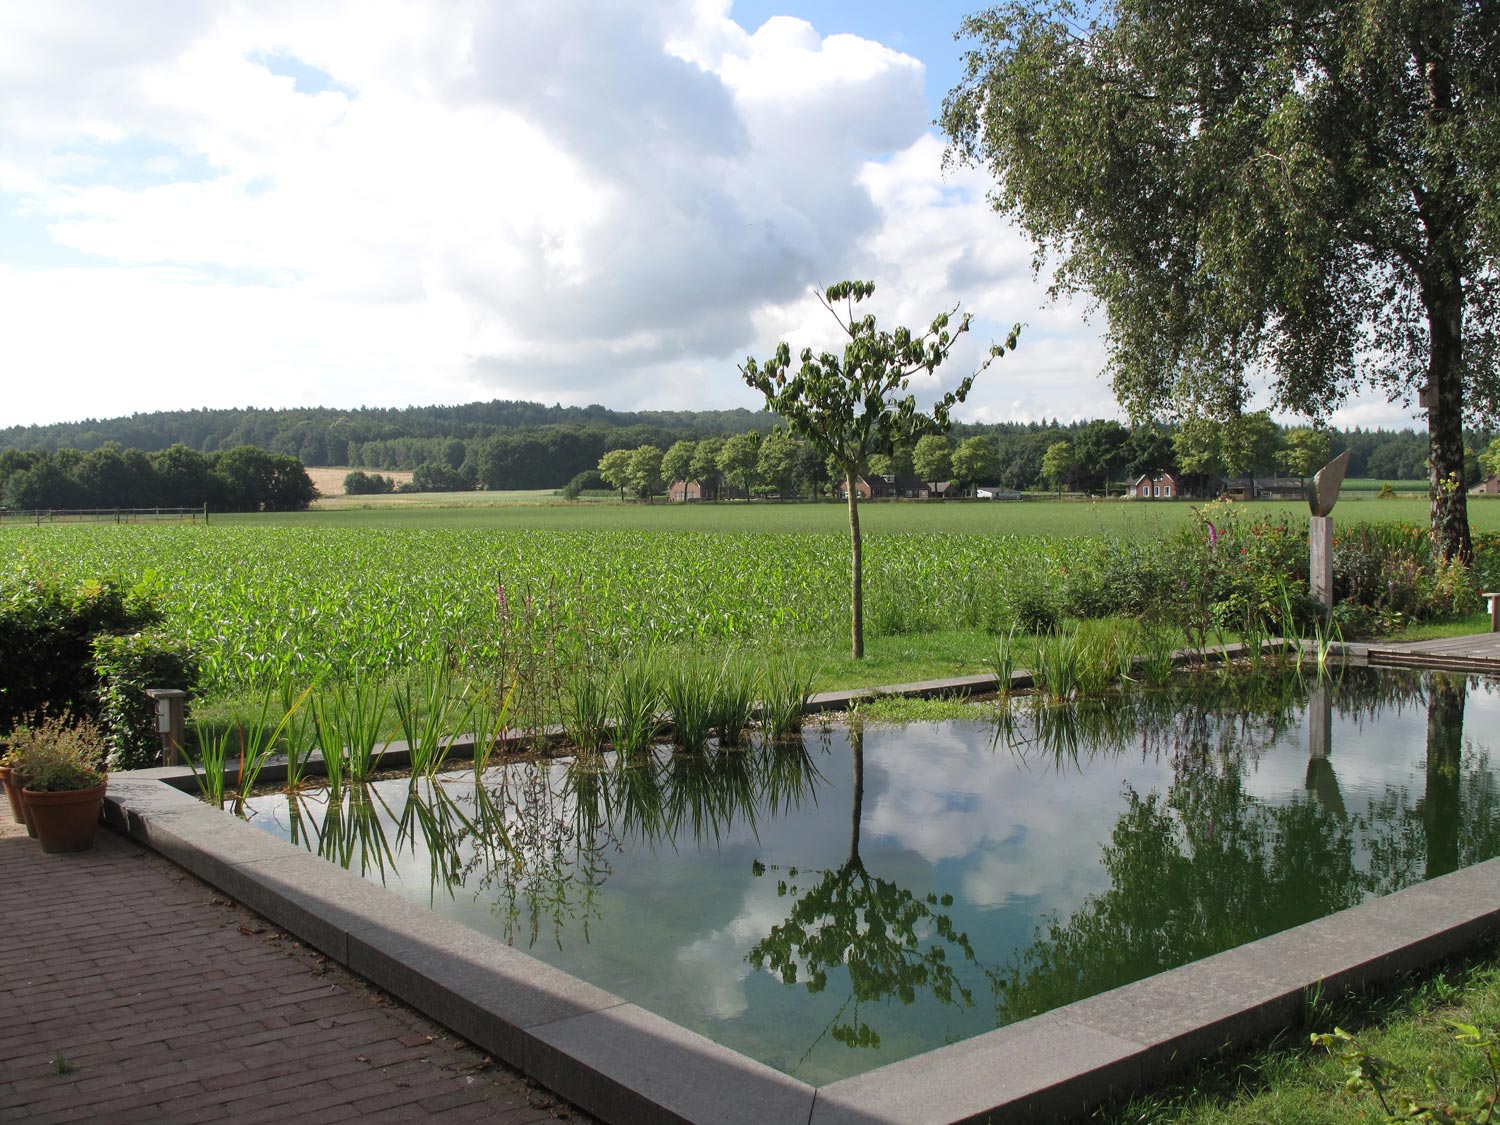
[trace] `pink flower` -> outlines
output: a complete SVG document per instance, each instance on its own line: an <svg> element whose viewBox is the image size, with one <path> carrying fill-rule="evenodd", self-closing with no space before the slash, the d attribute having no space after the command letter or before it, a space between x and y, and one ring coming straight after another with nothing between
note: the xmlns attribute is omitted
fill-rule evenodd
<svg viewBox="0 0 1500 1125"><path fill-rule="evenodd" d="M503 583L497 582L496 586L498 611L503 615L505 613L507 604Z"/></svg>
<svg viewBox="0 0 1500 1125"><path fill-rule="evenodd" d="M1216 546L1218 538L1218 531L1212 522L1208 522L1209 541L1211 546Z"/></svg>

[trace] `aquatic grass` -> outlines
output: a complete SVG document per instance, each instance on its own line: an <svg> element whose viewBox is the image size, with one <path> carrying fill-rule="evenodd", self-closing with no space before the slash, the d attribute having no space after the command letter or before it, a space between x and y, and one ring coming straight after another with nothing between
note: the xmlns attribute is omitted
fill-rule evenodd
<svg viewBox="0 0 1500 1125"><path fill-rule="evenodd" d="M227 723L213 724L193 721L194 741L198 750L197 762L188 759L200 792L205 800L221 808L230 792L229 776L232 762L235 779L233 790L236 801L243 801L256 786L260 773L274 750L277 741L307 698L307 691L295 698L273 728L270 724L281 697L277 691L269 689L262 693L258 710L254 716L233 715Z"/></svg>
<svg viewBox="0 0 1500 1125"><path fill-rule="evenodd" d="M246 726L241 727L241 754L236 788L238 800L244 800L256 786L261 771L294 717L300 713L310 694L310 689L306 689L285 708L276 726L267 733L267 725L281 698L279 691L267 690L263 695L258 716Z"/></svg>
<svg viewBox="0 0 1500 1125"><path fill-rule="evenodd" d="M1073 673L1074 693L1087 696L1097 695L1118 685L1121 679L1122 669L1117 643L1113 637L1096 633L1092 636L1074 635L1074 645L1076 656Z"/></svg>
<svg viewBox="0 0 1500 1125"><path fill-rule="evenodd" d="M607 680L593 669L586 666L577 666L573 670L564 693L562 723L565 737L582 754L596 754L602 751L608 740L609 728L609 693Z"/></svg>
<svg viewBox="0 0 1500 1125"><path fill-rule="evenodd" d="M997 633L991 656L986 659L986 663L996 674L998 681L998 691L1003 695L1011 692L1014 674L1018 669L1018 655L1016 639L1017 627L1013 625L1007 630Z"/></svg>
<svg viewBox="0 0 1500 1125"><path fill-rule="evenodd" d="M299 693L291 679L285 679L280 686L281 707L286 717L283 731L282 746L286 758L284 788L290 793L300 789L305 782L306 765L316 740L313 708L308 701L314 689L311 685Z"/></svg>
<svg viewBox="0 0 1500 1125"><path fill-rule="evenodd" d="M227 785L228 760L238 744L238 734L236 726L212 726L192 720L193 740L197 761L190 755L188 761L201 796L205 801L223 809Z"/></svg>
<svg viewBox="0 0 1500 1125"><path fill-rule="evenodd" d="M772 741L800 732L808 701L812 693L813 674L802 655L794 652L785 652L773 656L767 663L761 682L760 718L764 737Z"/></svg>
<svg viewBox="0 0 1500 1125"><path fill-rule="evenodd" d="M1035 686L1053 699L1064 700L1080 691L1083 663L1080 641L1075 633L1054 633L1040 640L1037 644L1033 661L1032 675Z"/></svg>
<svg viewBox="0 0 1500 1125"><path fill-rule="evenodd" d="M712 731L714 716L714 677L703 658L695 654L676 657L665 670L662 687L662 700L672 716L672 742L681 749L690 752L706 749Z"/></svg>
<svg viewBox="0 0 1500 1125"><path fill-rule="evenodd" d="M1175 639L1172 633L1163 626L1154 625L1143 628L1137 632L1136 644L1138 653L1134 663L1135 674L1149 686L1162 686L1169 682L1176 670Z"/></svg>
<svg viewBox="0 0 1500 1125"><path fill-rule="evenodd" d="M610 709L614 719L613 742L622 755L640 755L649 749L655 740L663 703L662 691L654 652L647 650L623 661L614 669L609 686Z"/></svg>
<svg viewBox="0 0 1500 1125"><path fill-rule="evenodd" d="M505 688L503 696L497 699L495 686L484 685L470 693L466 716L466 724L470 729L473 742L472 765L477 785L480 777L488 768L497 745L507 732L511 705L517 689L518 681L513 679Z"/></svg>
<svg viewBox="0 0 1500 1125"><path fill-rule="evenodd" d="M341 681L324 685L313 697L314 723L330 789L337 795L346 783L361 784L375 774L388 743L381 742L385 699L379 685L372 680L360 680L350 683Z"/></svg>
<svg viewBox="0 0 1500 1125"><path fill-rule="evenodd" d="M712 696L712 725L717 733L720 747L736 747L742 744L745 732L754 715L756 694L760 679L757 673L751 666L748 657L742 653L733 653L726 656L720 665Z"/></svg>
<svg viewBox="0 0 1500 1125"><path fill-rule="evenodd" d="M465 723L472 708L469 701L454 690L451 670L446 664L437 662L425 666L393 688L392 697L402 733L407 744L412 787L422 777L431 777L442 768L451 751L459 729Z"/></svg>

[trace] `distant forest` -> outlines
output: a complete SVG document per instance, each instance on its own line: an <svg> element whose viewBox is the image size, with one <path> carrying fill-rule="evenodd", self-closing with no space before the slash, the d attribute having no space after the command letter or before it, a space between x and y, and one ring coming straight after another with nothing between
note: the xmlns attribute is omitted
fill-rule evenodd
<svg viewBox="0 0 1500 1125"><path fill-rule="evenodd" d="M439 488L528 489L559 488L594 475L606 452L650 446L665 450L679 442L701 442L750 432L771 433L780 420L759 410L615 412L602 406L570 407L497 400L463 405L347 410L319 408L168 411L73 423L0 429L0 451L116 453L133 449L156 456L176 445L212 459L247 446L298 459L306 466L344 466L364 470L422 470L422 478ZM971 437L985 438L989 481L1015 490L1047 486L1050 473L1042 465L1049 450L1065 441L1079 453L1067 484L1090 489L1138 470L1174 469L1172 431L1158 427L1124 427L1114 422L1052 423L955 424L949 439L955 448ZM1425 478L1428 447L1425 432L1327 429L1331 451L1352 450L1349 476L1402 480ZM22 468L41 469L34 459L19 460L13 452L7 459L10 477ZM1481 450L1493 434L1467 434L1470 449ZM62 459L70 477L83 466L71 453ZM8 508L23 497L0 497ZM1094 465L1082 454L1097 447ZM40 500L40 487L25 499Z"/></svg>

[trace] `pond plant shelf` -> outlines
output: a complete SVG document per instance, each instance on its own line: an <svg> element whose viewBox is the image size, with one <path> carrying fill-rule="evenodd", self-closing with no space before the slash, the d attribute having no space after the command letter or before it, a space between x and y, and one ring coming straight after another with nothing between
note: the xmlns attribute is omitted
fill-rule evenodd
<svg viewBox="0 0 1500 1125"><path fill-rule="evenodd" d="M800 1125L1055 1121L1081 1117L1091 1105L1160 1080L1226 1045L1245 1043L1303 1021L1311 998L1340 994L1433 962L1500 932L1500 859L1490 860L1102 994L818 1088L766 1066L492 938L425 909L197 800L188 768L173 767L111 775L106 806L107 821L377 985L606 1122L796 1122ZM1348 661L1500 673L1500 646L1479 644L1488 637L1400 646L1338 646ZM900 686L907 693L936 694L994 690L994 676ZM814 707L832 710L870 692L816 696ZM386 764L400 763L405 747L396 743Z"/></svg>

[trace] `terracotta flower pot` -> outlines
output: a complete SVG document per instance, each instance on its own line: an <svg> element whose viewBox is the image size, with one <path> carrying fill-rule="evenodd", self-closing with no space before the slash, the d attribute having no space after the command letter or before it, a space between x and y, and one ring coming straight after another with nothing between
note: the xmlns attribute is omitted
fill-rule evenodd
<svg viewBox="0 0 1500 1125"><path fill-rule="evenodd" d="M29 836L34 838L38 835L25 795L25 787L26 779L23 770L11 767L10 777L6 787L8 795L13 802L19 819L25 826Z"/></svg>
<svg viewBox="0 0 1500 1125"><path fill-rule="evenodd" d="M0 766L0 784L3 784L13 817L17 823L24 823L25 819L21 804L21 785L12 781L13 769L8 766Z"/></svg>
<svg viewBox="0 0 1500 1125"><path fill-rule="evenodd" d="M77 852L92 848L106 787L105 783L87 789L54 791L24 790L24 800L44 852L53 853Z"/></svg>

